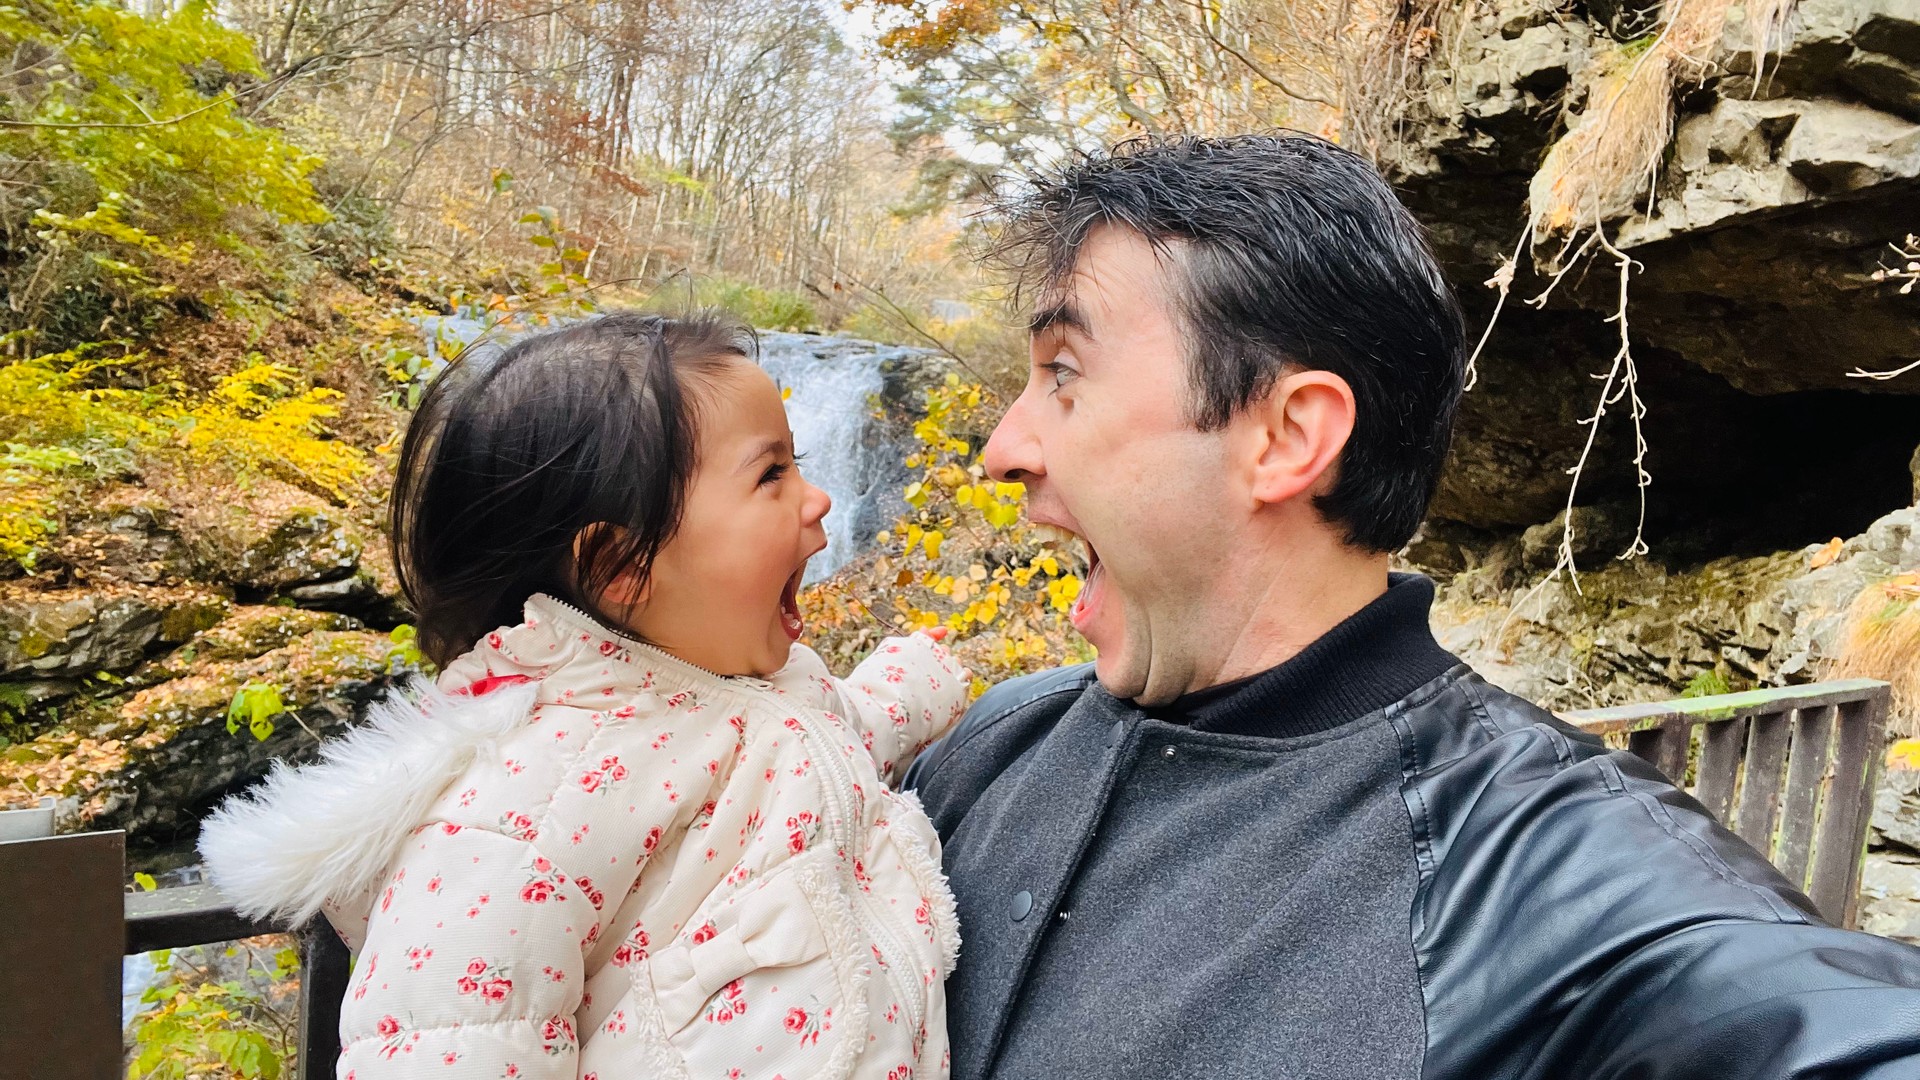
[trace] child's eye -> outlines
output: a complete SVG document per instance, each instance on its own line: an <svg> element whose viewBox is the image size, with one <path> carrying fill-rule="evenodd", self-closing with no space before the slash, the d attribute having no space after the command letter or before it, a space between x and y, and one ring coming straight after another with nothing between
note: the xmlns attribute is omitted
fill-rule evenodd
<svg viewBox="0 0 1920 1080"><path fill-rule="evenodd" d="M766 470L760 480L760 485L764 486L775 483L782 479L792 467L786 463L775 463Z"/></svg>

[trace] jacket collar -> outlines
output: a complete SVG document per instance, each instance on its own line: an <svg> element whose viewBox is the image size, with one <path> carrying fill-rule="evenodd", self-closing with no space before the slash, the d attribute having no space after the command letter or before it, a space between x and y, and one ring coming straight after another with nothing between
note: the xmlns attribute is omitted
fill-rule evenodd
<svg viewBox="0 0 1920 1080"><path fill-rule="evenodd" d="M490 632L443 671L437 684L449 694L505 677L524 676L540 681L561 675L572 703L585 703L610 693L653 692L667 699L684 692L700 698L764 689L780 694L800 692L807 701L818 690L810 677L812 665L791 663L794 658L809 655L805 647L796 643L790 652L788 666L763 678L717 674L682 660L660 648L609 629L582 610L546 594L536 594L526 601L522 623Z"/></svg>
<svg viewBox="0 0 1920 1080"><path fill-rule="evenodd" d="M1151 713L1157 717L1202 731L1281 738L1308 735L1331 729L1402 700L1461 663L1432 637L1428 619L1435 587L1424 575L1393 573L1386 591L1291 659L1256 675L1188 694Z"/></svg>

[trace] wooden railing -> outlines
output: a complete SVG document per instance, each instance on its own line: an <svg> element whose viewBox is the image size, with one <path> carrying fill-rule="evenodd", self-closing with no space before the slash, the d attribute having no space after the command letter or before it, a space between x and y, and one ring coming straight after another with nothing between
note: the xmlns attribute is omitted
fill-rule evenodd
<svg viewBox="0 0 1920 1080"><path fill-rule="evenodd" d="M1706 808L1765 856L1834 924L1850 928L1857 926L1859 886L1865 843L1883 750L1890 697L1890 684L1873 680L1848 680L1571 713L1566 719L1592 734L1624 736L1628 749L1689 790Z"/></svg>
<svg viewBox="0 0 1920 1080"><path fill-rule="evenodd" d="M296 1075L302 1080L331 1080L338 1055L338 1020L349 973L349 952L324 920L299 928L253 922L237 915L212 886L192 886L141 893L125 893L124 834L104 831L0 843L0 1080L117 1080L125 1075L120 1027L123 957L130 954L230 941L274 932L298 935L301 969Z"/></svg>
<svg viewBox="0 0 1920 1080"><path fill-rule="evenodd" d="M347 950L325 922L299 928L262 924L239 917L209 885L126 894L123 834L107 831L0 843L0 1080L116 1080L124 1076L120 1016L123 955L225 941L273 932L298 933L302 960L297 1075L303 1080L330 1080L338 1053L338 1019L350 972ZM1627 747L1691 790L1706 806L1779 866L1837 925L1854 926L1861 861L1886 724L1890 688L1885 683L1858 680L1572 713L1566 718L1590 732L1624 739Z"/></svg>

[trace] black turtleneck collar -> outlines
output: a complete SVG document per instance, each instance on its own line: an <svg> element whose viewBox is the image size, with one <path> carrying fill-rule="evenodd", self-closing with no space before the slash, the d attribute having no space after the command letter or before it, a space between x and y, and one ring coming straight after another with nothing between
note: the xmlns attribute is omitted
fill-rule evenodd
<svg viewBox="0 0 1920 1080"><path fill-rule="evenodd" d="M1268 737L1296 737L1325 731L1397 702L1461 662L1435 641L1428 623L1435 586L1422 575L1391 573L1387 591L1284 663L1255 675L1191 693L1150 712L1158 719L1191 725L1195 730Z"/></svg>

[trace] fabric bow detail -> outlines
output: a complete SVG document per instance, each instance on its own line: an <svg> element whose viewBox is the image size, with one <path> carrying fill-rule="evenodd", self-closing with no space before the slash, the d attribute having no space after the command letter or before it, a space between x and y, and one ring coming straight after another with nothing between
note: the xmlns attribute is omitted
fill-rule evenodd
<svg viewBox="0 0 1920 1080"><path fill-rule="evenodd" d="M739 903L740 916L733 925L700 944L682 941L652 955L649 966L654 990L668 1032L677 1031L695 1019L710 999L730 983L760 969L794 966L822 956L827 951L825 938L808 897L791 873L764 884Z"/></svg>

